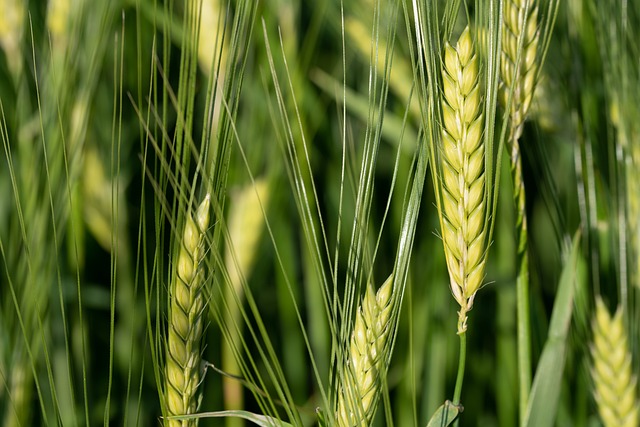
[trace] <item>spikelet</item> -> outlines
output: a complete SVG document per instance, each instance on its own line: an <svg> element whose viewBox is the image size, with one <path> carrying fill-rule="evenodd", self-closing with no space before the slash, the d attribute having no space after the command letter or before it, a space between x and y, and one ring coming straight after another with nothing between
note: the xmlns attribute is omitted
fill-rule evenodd
<svg viewBox="0 0 640 427"><path fill-rule="evenodd" d="M167 413L172 416L194 414L197 409L196 391L200 381L201 339L203 328L203 312L206 304L203 293L204 275L203 263L205 234L209 223L210 197L208 193L197 210L194 218L187 216L170 292L169 333L168 331L166 362L166 387L165 394ZM171 427L191 427L197 424L195 420L169 420L167 424Z"/></svg>
<svg viewBox="0 0 640 427"><path fill-rule="evenodd" d="M391 315L392 303L393 275L391 275L376 293L371 285L368 286L362 302L356 314L355 323L350 342L349 352L345 376L338 395L336 422L337 427L368 426L375 413L380 392L380 384L382 376L386 371L386 348L391 329Z"/></svg>
<svg viewBox="0 0 640 427"><path fill-rule="evenodd" d="M602 300L598 297L596 301L596 311L592 326L594 335L591 350L593 362L591 372L595 387L594 396L597 403L599 413L605 427L638 427L639 408L636 393L636 377L632 375L631 366L631 355L623 322L623 312L619 307L612 319Z"/></svg>
<svg viewBox="0 0 640 427"><path fill-rule="evenodd" d="M443 116L441 166L442 180L440 184L442 189L441 215L442 234L452 294L460 306L458 325L458 334L466 331L467 312L472 308L475 295L484 278L486 247L484 148L482 140L483 118L477 57L474 50L468 26L461 35L455 49L446 42L444 55L442 112Z"/></svg>
<svg viewBox="0 0 640 427"><path fill-rule="evenodd" d="M532 102L538 69L537 60L537 50L539 37L537 0L505 0L504 5L504 18L501 63L500 67L502 83L500 94L500 100L503 107L507 107L511 88L513 87L513 93L509 109L510 123L514 137L509 139L518 140L522 132L522 127ZM521 55L518 56L519 41L523 38Z"/></svg>

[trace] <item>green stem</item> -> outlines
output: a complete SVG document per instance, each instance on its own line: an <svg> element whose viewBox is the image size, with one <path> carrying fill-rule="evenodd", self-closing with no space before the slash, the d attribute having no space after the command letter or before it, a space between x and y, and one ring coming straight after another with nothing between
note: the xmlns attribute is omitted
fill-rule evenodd
<svg viewBox="0 0 640 427"><path fill-rule="evenodd" d="M520 400L520 415L521 425L524 425L524 417L526 413L531 385L531 361L530 338L529 299L528 255L526 251L520 256L516 286L517 302L517 327L519 384Z"/></svg>
<svg viewBox="0 0 640 427"><path fill-rule="evenodd" d="M460 398L461 394L465 368L466 356L466 331L459 334L460 338L460 349L458 370L455 388L454 391L453 403L456 405L460 405Z"/></svg>
<svg viewBox="0 0 640 427"><path fill-rule="evenodd" d="M529 282L528 259L528 243L525 188L522 173L522 164L517 134L515 131L511 141L511 162L514 191L514 201L516 217L517 257L517 276L516 283L517 305L517 331L518 353L519 401L520 425L524 425L524 418L526 413L531 385L531 360L530 337Z"/></svg>

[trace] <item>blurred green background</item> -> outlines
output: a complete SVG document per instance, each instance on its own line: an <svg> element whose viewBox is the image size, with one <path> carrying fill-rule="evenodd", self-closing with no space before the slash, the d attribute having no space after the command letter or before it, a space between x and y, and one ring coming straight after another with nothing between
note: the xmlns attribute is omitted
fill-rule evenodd
<svg viewBox="0 0 640 427"><path fill-rule="evenodd" d="M210 301L202 358L224 371L247 379L276 401L274 384L247 378L247 370L265 375L270 365L258 351L267 336L304 423L312 425L333 368L332 337L320 291L320 270L338 278L352 273L348 258L363 156L369 141L379 141L368 222L359 225L366 239L370 265L359 266L379 286L392 271L419 145L424 143L414 70L411 2L268 0L258 1L213 1L1 0L0 5L0 136L3 143L0 173L0 425L161 425L161 359L170 268L187 202L201 199L206 181L219 185L207 286ZM577 283L555 426L601 425L591 391L589 344L594 297L601 294L610 309L624 305L634 372L638 372L638 201L639 170L638 111L639 80L637 38L640 1L562 0L530 115L521 140L529 231L533 370L542 352L560 276L575 233L586 268ZM434 411L453 394L458 359L457 306L450 292L431 180L427 173L393 354L387 378L388 397L378 412L376 425L388 425L387 412L396 425L425 425ZM486 278L469 317L467 368L462 397L462 426L514 426L518 419L514 218L508 160L504 159ZM203 382L201 411L218 411L235 404L258 414L265 409L250 387L209 368ZM243 325L238 332L246 346L233 362L231 319ZM481 4L463 4L455 29L459 33ZM310 223L319 234L320 252L310 247L305 231ZM386 46L394 47L389 76L385 72ZM222 425L226 420L202 419L200 425ZM292 159L286 141L292 141L300 157ZM259 187L262 207L251 200ZM298 194L301 183L316 194ZM273 416L287 413L277 401ZM345 293L343 280L336 281L338 295ZM212 178L222 166L224 179Z"/></svg>

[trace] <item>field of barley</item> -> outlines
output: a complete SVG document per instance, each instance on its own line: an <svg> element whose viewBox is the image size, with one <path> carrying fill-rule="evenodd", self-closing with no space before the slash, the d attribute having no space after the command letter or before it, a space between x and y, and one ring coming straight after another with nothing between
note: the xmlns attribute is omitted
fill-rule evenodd
<svg viewBox="0 0 640 427"><path fill-rule="evenodd" d="M640 0L0 0L0 426L147 426L490 427L640 427L637 375L640 363Z"/></svg>

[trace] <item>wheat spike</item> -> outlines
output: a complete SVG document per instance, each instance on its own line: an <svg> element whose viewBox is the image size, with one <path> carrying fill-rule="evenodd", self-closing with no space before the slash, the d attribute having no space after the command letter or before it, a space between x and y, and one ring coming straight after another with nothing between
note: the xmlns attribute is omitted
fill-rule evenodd
<svg viewBox="0 0 640 427"><path fill-rule="evenodd" d="M631 355L623 322L623 312L619 307L612 319L602 300L598 297L596 301L596 311L592 326L594 335L591 350L593 361L591 372L595 387L594 396L597 403L599 413L605 427L638 427L639 408L636 393L636 377L632 375L631 364Z"/></svg>
<svg viewBox="0 0 640 427"><path fill-rule="evenodd" d="M504 17L501 65L501 76L503 84L500 93L501 104L506 108L509 101L510 89L514 87L511 102L509 107L510 123L513 135L509 140L518 140L522 132L522 127L530 107L534 92L538 68L537 61L537 51L539 36L538 23L537 19L538 11L536 0L507 0L504 4ZM523 38L521 55L518 57L518 49L521 37Z"/></svg>
<svg viewBox="0 0 640 427"><path fill-rule="evenodd" d="M468 26L460 36L455 49L446 42L444 55L442 112L443 116L441 165L442 187L441 216L442 234L452 293L460 306L458 326L458 334L466 331L466 313L472 308L475 294L480 287L484 277L486 245L485 240L485 202L484 147L482 141L483 116L482 109L477 56L474 51L470 32Z"/></svg>
<svg viewBox="0 0 640 427"><path fill-rule="evenodd" d="M181 245L171 286L170 297L169 328L166 359L166 407L170 416L194 414L197 409L196 391L200 381L201 338L203 330L203 321L202 317L205 305L203 292L204 274L203 264L205 233L209 223L210 196L208 193L196 211L195 218L187 214ZM195 420L170 420L167 424L171 427L191 427L197 424Z"/></svg>
<svg viewBox="0 0 640 427"><path fill-rule="evenodd" d="M355 323L350 342L346 373L338 395L337 412L337 427L368 426L373 417L379 397L380 383L382 376L386 370L386 347L391 328L391 322L393 279L392 274L376 293L371 285L367 286L366 293L356 314Z"/></svg>

